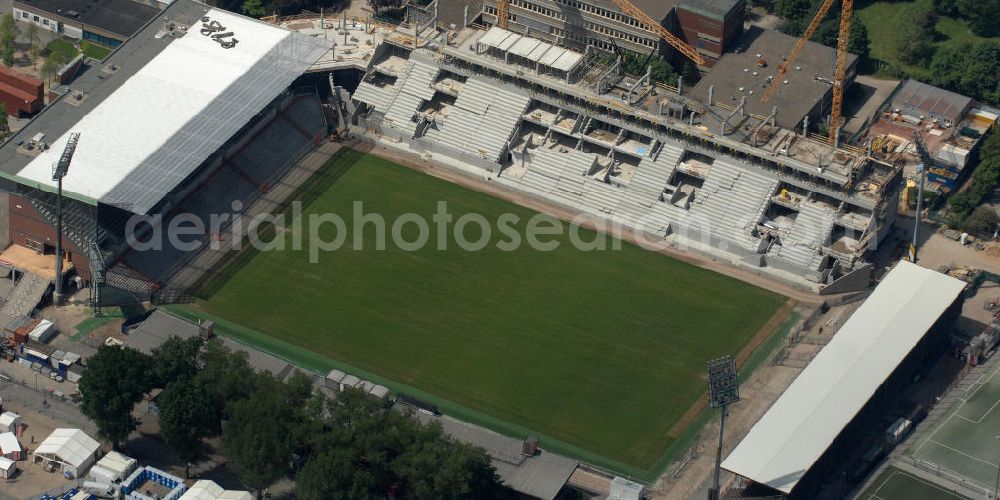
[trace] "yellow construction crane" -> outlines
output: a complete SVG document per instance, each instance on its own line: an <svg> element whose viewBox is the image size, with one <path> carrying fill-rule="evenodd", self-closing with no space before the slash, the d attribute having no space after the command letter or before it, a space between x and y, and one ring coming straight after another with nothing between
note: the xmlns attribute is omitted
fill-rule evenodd
<svg viewBox="0 0 1000 500"><path fill-rule="evenodd" d="M842 107L846 67L847 51L849 43L851 21L853 10L853 0L842 0L842 7L840 19L835 73L834 78L833 99L831 111L829 139L833 145L837 146Z"/></svg>
<svg viewBox="0 0 1000 500"><path fill-rule="evenodd" d="M835 145L840 124L843 96L843 85L846 69L847 50L849 42L850 26L853 10L853 0L842 0L835 70L833 81L833 101L831 111L829 139ZM807 29L797 41L787 58L779 67L775 76L763 95L762 101L767 102L775 90L782 85L782 75L792 66L800 51L809 40L826 15L835 0L825 0L817 12Z"/></svg>
<svg viewBox="0 0 1000 500"><path fill-rule="evenodd" d="M639 21L647 30L652 31L688 58L700 66L704 66L706 62L696 49L672 33L627 0L611 0L623 13L632 17ZM509 0L496 0L497 26L503 29L508 29L508 22Z"/></svg>
<svg viewBox="0 0 1000 500"><path fill-rule="evenodd" d="M762 97L762 102L767 102L775 90L781 86L782 77L792 65L803 47L811 38L818 26L824 18L835 0L825 0L817 12L815 16L805 31L799 38L786 59L778 68L777 73L771 81L769 86L764 93Z"/></svg>
<svg viewBox="0 0 1000 500"><path fill-rule="evenodd" d="M627 0L611 0L624 13L638 20L646 29L655 33L689 59L700 66L704 66L706 62L696 49L688 44L683 40L672 33ZM506 2L506 0L497 0L502 1Z"/></svg>

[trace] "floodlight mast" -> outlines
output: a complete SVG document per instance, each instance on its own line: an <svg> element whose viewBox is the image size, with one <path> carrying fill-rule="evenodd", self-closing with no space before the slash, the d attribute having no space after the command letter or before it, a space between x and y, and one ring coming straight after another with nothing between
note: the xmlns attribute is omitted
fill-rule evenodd
<svg viewBox="0 0 1000 500"><path fill-rule="evenodd" d="M738 378L734 359L730 356L725 356L708 362L708 368L710 407L715 408L721 408L721 417L713 484L708 493L708 500L720 500L720 479L724 426L728 406L740 400L738 390Z"/></svg>
<svg viewBox="0 0 1000 500"><path fill-rule="evenodd" d="M56 210L55 272L55 289L53 295L53 303L59 305L63 303L65 296L63 285L63 255L62 240L63 236L62 211L62 191L63 179L67 173L79 139L80 133L70 133L66 145L57 162L53 164L52 179L57 183Z"/></svg>

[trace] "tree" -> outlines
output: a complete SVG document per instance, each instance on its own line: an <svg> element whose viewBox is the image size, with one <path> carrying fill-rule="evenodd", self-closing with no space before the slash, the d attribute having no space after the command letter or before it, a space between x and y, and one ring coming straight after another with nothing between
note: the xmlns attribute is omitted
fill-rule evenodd
<svg viewBox="0 0 1000 500"><path fill-rule="evenodd" d="M26 35L29 41L30 47L30 55L32 62L33 68L37 68L37 62L39 55L39 29L37 25L33 23L29 23L26 30Z"/></svg>
<svg viewBox="0 0 1000 500"><path fill-rule="evenodd" d="M202 450L202 439L211 435L217 426L217 417L211 396L205 388L192 382L190 378L185 377L169 383L159 397L160 419L160 433L165 443L185 464L185 477L189 477L189 465L200 457Z"/></svg>
<svg viewBox="0 0 1000 500"><path fill-rule="evenodd" d="M8 117L6 103L0 102L0 137L5 137L10 133L9 126L9 119Z"/></svg>
<svg viewBox="0 0 1000 500"><path fill-rule="evenodd" d="M961 226L962 230L969 233L984 238L990 238L1000 225L1000 218L992 207L984 206L978 206L964 222Z"/></svg>
<svg viewBox="0 0 1000 500"><path fill-rule="evenodd" d="M47 56L40 70L40 73L43 78L50 83L51 78L57 74L58 72L65 64L69 62L66 58L67 57L62 51L54 51Z"/></svg>
<svg viewBox="0 0 1000 500"><path fill-rule="evenodd" d="M930 64L932 84L996 105L1000 105L1000 42L989 40L983 42L944 46L936 52Z"/></svg>
<svg viewBox="0 0 1000 500"><path fill-rule="evenodd" d="M151 387L150 357L133 349L114 346L103 346L88 361L88 368L79 382L79 387L82 398L81 412L97 424L98 433L112 443L113 447L117 449L135 429L137 423L132 414L135 405Z"/></svg>
<svg viewBox="0 0 1000 500"><path fill-rule="evenodd" d="M221 418L225 418L228 413L227 407L230 403L247 398L254 392L258 375L248 363L247 353L241 352L231 352L217 339L213 339L206 342L202 354L202 366L194 380L207 389L212 397L217 415Z"/></svg>
<svg viewBox="0 0 1000 500"><path fill-rule="evenodd" d="M201 350L205 340L199 336L183 339L173 335L158 347L152 350L153 363L152 367L155 383L162 387L166 387L169 383L186 378L192 378L196 376L200 366Z"/></svg>
<svg viewBox="0 0 1000 500"><path fill-rule="evenodd" d="M268 374L261 374L259 388L249 398L236 401L230 405L229 419L223 429L222 438L223 449L229 461L229 467L240 479L244 485L256 492L259 500L262 496L262 491L287 472L292 453L292 443L288 438L291 429L288 418L287 393L282 384Z"/></svg>
<svg viewBox="0 0 1000 500"><path fill-rule="evenodd" d="M3 64L9 67L13 66L15 59L16 45L16 41L18 34L18 30L13 15L8 13L3 15L0 19L0 59L2 59Z"/></svg>
<svg viewBox="0 0 1000 500"><path fill-rule="evenodd" d="M510 495L501 485L486 453L481 449L456 442L444 436L439 425L424 426L410 414L394 410L384 402L367 396L360 391L351 389L340 394L328 406L327 430L315 438L314 447L318 452L311 456L297 478L296 496L303 499L348 498L406 498L487 499L506 498Z"/></svg>
<svg viewBox="0 0 1000 500"><path fill-rule="evenodd" d="M991 37L1000 35L1000 25L996 21L996 16L1000 11L1000 0L958 0L958 6L963 18L967 20L971 31L975 34L982 37Z"/></svg>
<svg viewBox="0 0 1000 500"><path fill-rule="evenodd" d="M925 13L915 6L906 10L905 14L901 15L893 36L893 42L899 57L902 62L915 65L926 64L934 56L935 47L932 43L934 34L926 32L921 21Z"/></svg>
<svg viewBox="0 0 1000 500"><path fill-rule="evenodd" d="M264 0L245 0L242 4L241 9L244 14L254 17L261 17L269 14L268 6L265 4Z"/></svg>
<svg viewBox="0 0 1000 500"><path fill-rule="evenodd" d="M416 435L415 442L404 450L393 462L393 470L400 479L401 489L407 498L495 499L507 496L484 449L461 444L443 435L439 424L424 426L417 424L413 430Z"/></svg>
<svg viewBox="0 0 1000 500"><path fill-rule="evenodd" d="M371 474L357 459L350 449L334 448L322 452L308 461L297 477L295 494L297 498L303 500L352 499L374 498L375 482Z"/></svg>

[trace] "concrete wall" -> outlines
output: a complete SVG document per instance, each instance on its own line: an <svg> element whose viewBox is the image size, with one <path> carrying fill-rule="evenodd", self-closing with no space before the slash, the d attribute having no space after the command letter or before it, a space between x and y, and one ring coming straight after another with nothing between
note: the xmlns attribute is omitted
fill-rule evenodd
<svg viewBox="0 0 1000 500"><path fill-rule="evenodd" d="M41 11L30 10L23 8L19 8L15 6L12 11L15 19L24 23L34 24L41 29L56 33L60 33L60 23L56 17ZM82 38L82 31L77 30L80 34L74 38ZM72 36L68 31L66 34Z"/></svg>

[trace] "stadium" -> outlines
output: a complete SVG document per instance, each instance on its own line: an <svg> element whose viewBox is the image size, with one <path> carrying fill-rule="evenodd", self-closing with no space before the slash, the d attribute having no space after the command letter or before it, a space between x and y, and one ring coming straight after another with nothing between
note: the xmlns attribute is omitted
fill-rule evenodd
<svg viewBox="0 0 1000 500"><path fill-rule="evenodd" d="M778 106L764 106L743 93L764 87L766 60L778 61L795 38L755 28L726 40L732 47L693 88L655 84L649 76L626 75L618 61L492 26L387 27L295 19L295 31L186 0L175 0L101 62L90 60L61 72L55 100L0 147L0 187L8 214L2 262L24 274L2 312L12 317L28 314L52 285L57 213L62 212L65 285L87 291L93 309L147 301L191 320L211 319L218 331L301 367L365 378L470 423L519 439L534 435L545 449L611 474L653 483L713 416L705 407L704 362L732 353L741 367L761 363L802 318L792 294L839 296L869 289L875 270L873 255L894 224L902 171L858 148L827 143L813 133L829 114L832 49L809 43L779 91ZM960 307L959 285L901 265L801 376L722 465L742 481L740 494L810 498L850 451L856 432L947 338L943 332ZM224 223L194 238L198 252L174 246L139 250L130 235L147 240L176 220L226 214L293 216L348 213L354 202L393 221L412 214L431 219L438 201L447 201L454 216L481 214L491 223L513 213L520 233L529 218L587 216L582 239L593 242L604 223L628 229L614 252L583 252L566 244L551 252L499 250L494 234L482 251L331 250L316 265L307 249L214 251L210 243L238 241ZM52 170L75 133L80 135L59 197ZM445 237L448 249L483 235L467 227ZM871 350L860 370L848 370L838 355ZM354 221L347 234L374 247L378 237ZM823 423L798 420L803 406L830 417ZM637 234L660 245L657 253L639 247ZM712 269L770 285L771 291ZM924 455L946 454L929 441ZM271 240L293 241L278 229ZM925 295L928 284L943 293Z"/></svg>

